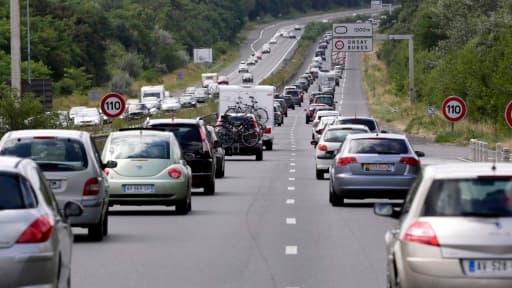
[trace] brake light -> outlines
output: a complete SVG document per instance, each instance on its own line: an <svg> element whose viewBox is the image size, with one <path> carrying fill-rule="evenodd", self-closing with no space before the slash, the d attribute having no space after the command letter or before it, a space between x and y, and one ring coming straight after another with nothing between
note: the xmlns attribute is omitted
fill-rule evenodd
<svg viewBox="0 0 512 288"><path fill-rule="evenodd" d="M357 163L357 159L354 157L341 157L337 159L336 164L338 166L345 166L350 164Z"/></svg>
<svg viewBox="0 0 512 288"><path fill-rule="evenodd" d="M271 134L272 132L272 131L271 127L266 127L264 133L265 134Z"/></svg>
<svg viewBox="0 0 512 288"><path fill-rule="evenodd" d="M107 175L105 176L109 176L109 175L111 171L109 168L105 168L104 171L104 173Z"/></svg>
<svg viewBox="0 0 512 288"><path fill-rule="evenodd" d="M172 168L168 170L168 174L171 178L176 179L178 179L182 177L183 173L181 169L177 168Z"/></svg>
<svg viewBox="0 0 512 288"><path fill-rule="evenodd" d="M413 157L402 157L399 162L403 164L404 164L412 166L418 166L420 165L420 161L417 159Z"/></svg>
<svg viewBox="0 0 512 288"><path fill-rule="evenodd" d="M427 222L417 221L410 225L406 232L404 236L404 240L406 241L433 246L440 246L438 239L434 230L431 225Z"/></svg>
<svg viewBox="0 0 512 288"><path fill-rule="evenodd" d="M51 235L53 228L54 224L52 219L47 215L43 215L45 216L41 216L32 222L19 237L15 243L42 243L48 241Z"/></svg>
<svg viewBox="0 0 512 288"><path fill-rule="evenodd" d="M100 183L98 179L99 178L90 178L85 182L83 190L83 196L91 196L98 195L100 192Z"/></svg>
<svg viewBox="0 0 512 288"><path fill-rule="evenodd" d="M326 144L321 144L317 146L317 150L319 151L323 151L324 152L328 150L328 148Z"/></svg>

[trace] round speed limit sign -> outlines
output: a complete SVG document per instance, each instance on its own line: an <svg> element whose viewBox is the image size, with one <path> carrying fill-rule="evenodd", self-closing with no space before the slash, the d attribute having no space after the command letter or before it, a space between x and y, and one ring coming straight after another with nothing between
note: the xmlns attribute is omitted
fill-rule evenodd
<svg viewBox="0 0 512 288"><path fill-rule="evenodd" d="M103 114L109 118L117 118L122 115L123 112L125 111L126 105L125 99L119 94L115 93L109 93L105 95L104 95L101 100L100 107Z"/></svg>
<svg viewBox="0 0 512 288"><path fill-rule="evenodd" d="M456 122L462 120L465 116L467 112L467 109L466 104L463 99L457 96L448 96L443 102L442 107L442 111L443 115L448 121L452 122Z"/></svg>

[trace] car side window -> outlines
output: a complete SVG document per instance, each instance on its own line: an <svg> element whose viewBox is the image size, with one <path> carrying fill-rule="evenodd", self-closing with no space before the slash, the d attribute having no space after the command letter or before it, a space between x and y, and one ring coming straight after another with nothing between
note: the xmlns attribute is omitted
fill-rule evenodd
<svg viewBox="0 0 512 288"><path fill-rule="evenodd" d="M102 162L101 157L95 141L91 136L90 139L93 152L93 157L99 165L101 168L101 164Z"/></svg>
<svg viewBox="0 0 512 288"><path fill-rule="evenodd" d="M36 199L34 190L32 186L28 180L22 177L20 177L21 179L20 183L24 202L25 202L25 207L28 208L33 208L37 207L38 203Z"/></svg>

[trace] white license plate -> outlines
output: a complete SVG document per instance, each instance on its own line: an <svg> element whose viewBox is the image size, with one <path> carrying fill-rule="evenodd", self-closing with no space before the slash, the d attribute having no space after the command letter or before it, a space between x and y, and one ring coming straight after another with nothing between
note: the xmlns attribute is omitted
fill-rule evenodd
<svg viewBox="0 0 512 288"><path fill-rule="evenodd" d="M59 180L49 180L47 181L49 186L52 190L57 190L61 189L62 185L61 186L62 182Z"/></svg>
<svg viewBox="0 0 512 288"><path fill-rule="evenodd" d="M392 171L394 166L392 165L394 164L378 164L364 163L363 166L364 171Z"/></svg>
<svg viewBox="0 0 512 288"><path fill-rule="evenodd" d="M492 277L498 276L501 277L512 277L512 260L501 260L467 260L463 261L466 273L468 276L483 277L487 276Z"/></svg>
<svg viewBox="0 0 512 288"><path fill-rule="evenodd" d="M154 191L154 185L124 185L123 188L123 192L130 193L153 193Z"/></svg>

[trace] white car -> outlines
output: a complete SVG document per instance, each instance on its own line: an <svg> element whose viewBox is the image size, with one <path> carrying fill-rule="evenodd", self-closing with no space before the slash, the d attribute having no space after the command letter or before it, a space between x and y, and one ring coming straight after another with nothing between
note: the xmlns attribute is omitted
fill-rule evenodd
<svg viewBox="0 0 512 288"><path fill-rule="evenodd" d="M76 107L71 107L71 110L70 108L68 115L69 113L69 117L72 122L74 118L79 110L81 110L87 108L86 106L74 106Z"/></svg>
<svg viewBox="0 0 512 288"><path fill-rule="evenodd" d="M270 45L268 44L264 44L262 48L261 53L265 54L269 54L271 51Z"/></svg>
<svg viewBox="0 0 512 288"><path fill-rule="evenodd" d="M253 75L250 73L244 73L242 76L242 82L245 83L253 83L254 79L253 80Z"/></svg>
<svg viewBox="0 0 512 288"><path fill-rule="evenodd" d="M99 108L85 108L77 111L77 113L74 118L74 125L79 126L96 126L100 125L103 121L103 120L98 109Z"/></svg>
<svg viewBox="0 0 512 288"><path fill-rule="evenodd" d="M194 94L194 99L195 99L197 103L205 103L208 98L208 89L206 88L197 88Z"/></svg>
<svg viewBox="0 0 512 288"><path fill-rule="evenodd" d="M277 38L274 37L270 39L269 44L277 44Z"/></svg>
<svg viewBox="0 0 512 288"><path fill-rule="evenodd" d="M166 98L162 101L161 106L161 110L164 111L176 111L182 108L178 98L174 97L169 97L171 98Z"/></svg>
<svg viewBox="0 0 512 288"><path fill-rule="evenodd" d="M239 73L248 73L249 71L248 65L244 63L245 64L240 64L238 70Z"/></svg>
<svg viewBox="0 0 512 288"><path fill-rule="evenodd" d="M320 140L319 139L326 127L334 123L336 120L338 116L335 114L325 113L327 114L323 116L318 120L314 120L317 121L315 126L315 122L313 122L312 133L312 140L316 141ZM317 114L321 112L338 112L336 111L327 110L323 111L318 111Z"/></svg>

